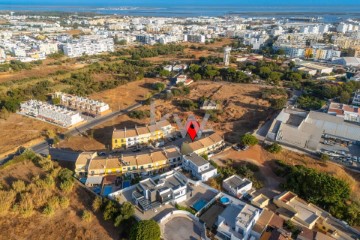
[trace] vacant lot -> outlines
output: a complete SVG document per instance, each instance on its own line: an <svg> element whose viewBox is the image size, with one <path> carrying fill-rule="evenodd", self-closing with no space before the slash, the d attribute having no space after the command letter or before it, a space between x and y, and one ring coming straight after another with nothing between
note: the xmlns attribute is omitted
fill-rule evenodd
<svg viewBox="0 0 360 240"><path fill-rule="evenodd" d="M94 196L86 190L79 186L75 185L75 187L71 193L69 193L70 205L65 209L57 209L53 215L47 216L43 214L41 209L36 209L33 215L29 217L21 217L11 210L7 215L0 218L0 223L1 239L118 239L118 230L109 222L105 222L101 215L95 215L90 223L82 221L81 216L82 211L86 209L91 210L91 206ZM9 188L12 183L17 180L22 180L27 184L32 181L31 179L38 175L43 175L44 171L37 167L30 161L25 161L10 166L5 169L0 170L0 181L4 188ZM36 198L32 200L36 203Z"/></svg>
<svg viewBox="0 0 360 240"><path fill-rule="evenodd" d="M42 133L46 130L52 130L55 132L63 132L65 129L31 118L23 116L14 113L6 120L0 119L0 155L1 159L1 154L5 154L9 151L11 152L20 146L26 146L32 143L32 144L43 139Z"/></svg>
<svg viewBox="0 0 360 240"><path fill-rule="evenodd" d="M273 171L276 165L274 159L281 160L290 165L303 165L309 168L312 168L322 172L326 172L349 183L352 190L352 199L360 199L360 175L350 171L339 165L331 162L323 163L309 156L287 150L283 150L280 154L271 154L258 145L255 146L245 151L238 152L233 150L226 151L213 157L216 162L222 164L226 163L230 159L235 162L249 162L258 165L262 176L258 176L260 180L264 180L265 186L267 189L267 193L274 192L272 193L279 192L279 183L281 183L282 179L276 176Z"/></svg>
<svg viewBox="0 0 360 240"><path fill-rule="evenodd" d="M220 82L200 81L190 85L191 91L189 95L177 97L172 101L156 101L158 114L164 116L167 113L177 113L185 117L192 112L184 112L181 108L177 106L180 101L188 99L198 103L201 97L211 98L214 101L219 102L221 107L220 111L217 115L217 120L210 121L207 126L225 135L225 140L232 142L238 141L240 136L245 133L256 129L260 123L267 119L270 114L269 107L270 105L268 101L261 99L261 92L264 87L252 84L237 84L225 82ZM196 110L195 112L199 118L200 122L204 115L205 114Z"/></svg>

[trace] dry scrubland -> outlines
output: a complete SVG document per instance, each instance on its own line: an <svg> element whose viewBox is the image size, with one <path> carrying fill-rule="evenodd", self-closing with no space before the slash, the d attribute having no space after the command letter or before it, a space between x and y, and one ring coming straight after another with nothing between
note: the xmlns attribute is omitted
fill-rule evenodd
<svg viewBox="0 0 360 240"><path fill-rule="evenodd" d="M7 211L4 211L5 204L1 206L0 227L1 235L1 239L114 239L118 238L118 232L111 222L105 222L101 216L93 213L92 218L88 221L82 220L82 214L84 210L91 210L91 206L94 196L86 190L79 186L75 183L72 189L65 191L59 187L59 181L55 171L61 170L54 165L54 170L44 170L50 166L46 164L40 167L29 160L22 160L0 170L0 181L3 190L0 190L0 200L4 198L4 190L7 194L12 191L16 192L16 199ZM55 185L39 180L40 179L44 180L51 175L55 181ZM49 203L53 208L53 212L49 213L45 209ZM13 186L20 180L25 183L24 188L19 185ZM67 201L59 201L59 199L67 199ZM28 199L23 201L20 199Z"/></svg>

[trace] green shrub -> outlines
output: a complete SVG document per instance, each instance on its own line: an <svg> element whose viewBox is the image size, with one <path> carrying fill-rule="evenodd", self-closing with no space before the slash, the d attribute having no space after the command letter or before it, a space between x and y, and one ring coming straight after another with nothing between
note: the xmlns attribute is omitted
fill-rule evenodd
<svg viewBox="0 0 360 240"><path fill-rule="evenodd" d="M26 186L24 181L20 180L16 180L18 181L14 181L12 184L12 187L15 192L20 193L25 191L26 190Z"/></svg>
<svg viewBox="0 0 360 240"><path fill-rule="evenodd" d="M274 143L266 147L266 150L270 152L271 153L280 153L282 149L282 148L278 143Z"/></svg>
<svg viewBox="0 0 360 240"><path fill-rule="evenodd" d="M259 143L258 142L258 141L256 137L250 134L246 134L242 136L240 141L241 141L242 144L245 145L253 146Z"/></svg>
<svg viewBox="0 0 360 240"><path fill-rule="evenodd" d="M83 210L81 217L82 221L89 222L91 222L93 218L93 214L91 212L87 210Z"/></svg>
<svg viewBox="0 0 360 240"><path fill-rule="evenodd" d="M55 213L55 209L53 208L48 204L44 207L44 208L42 212L44 214L48 216L50 216L54 214Z"/></svg>

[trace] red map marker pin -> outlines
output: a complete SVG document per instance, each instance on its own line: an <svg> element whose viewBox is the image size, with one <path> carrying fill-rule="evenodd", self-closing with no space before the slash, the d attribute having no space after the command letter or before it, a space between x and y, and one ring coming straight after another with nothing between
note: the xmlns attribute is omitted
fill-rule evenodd
<svg viewBox="0 0 360 240"><path fill-rule="evenodd" d="M194 140L197 135L198 129L199 131L200 126L198 122L194 120L192 120L188 126L187 132L192 141L194 141Z"/></svg>

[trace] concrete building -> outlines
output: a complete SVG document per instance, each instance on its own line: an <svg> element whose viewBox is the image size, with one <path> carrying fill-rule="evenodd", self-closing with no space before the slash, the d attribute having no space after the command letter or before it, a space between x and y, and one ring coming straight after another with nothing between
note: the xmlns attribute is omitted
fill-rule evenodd
<svg viewBox="0 0 360 240"><path fill-rule="evenodd" d="M82 36L79 40L73 40L64 44L63 47L64 54L69 57L79 57L85 55L92 55L101 53L106 52L113 52L114 50L114 42L113 38L105 38L100 36L94 35L87 36L86 34L86 36Z"/></svg>
<svg viewBox="0 0 360 240"><path fill-rule="evenodd" d="M355 124L346 122L341 118L324 113L310 111L309 113L302 111L296 111L287 109L283 109L273 122L268 132L267 137L269 140L276 141L282 144L298 148L307 149L313 151L318 151L321 146L320 141L322 137L326 135L349 142L356 144L360 143L360 127Z"/></svg>
<svg viewBox="0 0 360 240"><path fill-rule="evenodd" d="M360 105L360 90L357 90L354 95L352 102L353 105L358 105L356 106Z"/></svg>
<svg viewBox="0 0 360 240"><path fill-rule="evenodd" d="M360 58L352 57L341 57L343 58L338 58L333 60L332 62L333 64L337 64L345 66L356 67L360 67Z"/></svg>
<svg viewBox="0 0 360 240"><path fill-rule="evenodd" d="M56 92L54 95L55 98L59 98L60 100L60 104L67 107L68 108L75 110L95 116L97 115L101 115L108 111L110 109L109 105L103 102L95 100L90 99L85 97L81 97L60 92Z"/></svg>
<svg viewBox="0 0 360 240"><path fill-rule="evenodd" d="M261 213L261 210L248 204L238 201L240 202L234 202L227 205L223 212L219 215L216 222L217 230L216 238L219 239L246 240L250 238L254 225L259 218Z"/></svg>
<svg viewBox="0 0 360 240"><path fill-rule="evenodd" d="M181 148L181 152L186 155L187 154L195 153L199 155L207 154L209 155L221 149L225 146L225 143L222 137L216 133L214 133L210 135L210 136L199 139L193 142L185 142L183 143Z"/></svg>
<svg viewBox="0 0 360 240"><path fill-rule="evenodd" d="M347 224L333 217L329 213L322 209L312 204L307 202L300 198L293 192L288 191L282 193L274 198L273 201L278 208L276 211L278 215L286 220L290 220L299 225L311 229L315 228L320 229L329 237L336 239L344 239L348 240L352 239L356 239L360 237L360 231L357 230L351 227Z"/></svg>
<svg viewBox="0 0 360 240"><path fill-rule="evenodd" d="M84 120L79 113L74 111L68 110L62 107L56 106L51 105L47 103L35 100L29 100L20 104L21 109L19 113L30 116L52 123L59 125L63 127L69 127L79 123Z"/></svg>
<svg viewBox="0 0 360 240"><path fill-rule="evenodd" d="M184 41L187 42L201 43L205 43L206 39L204 35L192 34L187 34L185 35L184 36Z"/></svg>
<svg viewBox="0 0 360 240"><path fill-rule="evenodd" d="M200 156L194 153L191 153L193 154L183 156L183 162L182 167L186 170L191 172L191 174L199 180L204 181L204 182L213 177L217 175L217 169L212 166L209 161L206 160Z"/></svg>
<svg viewBox="0 0 360 240"><path fill-rule="evenodd" d="M146 151L138 153L130 153L119 156L97 156L97 154L93 152L81 152L75 161L75 173L79 176L94 176L117 175L139 173L144 176L149 175L163 171L166 169L171 169L180 166L182 163L182 156L178 148L173 146L152 151Z"/></svg>
<svg viewBox="0 0 360 240"><path fill-rule="evenodd" d="M327 112L328 114L343 118L346 121L355 122L360 123L360 109L357 107L352 106L344 104L331 102L330 104Z"/></svg>
<svg viewBox="0 0 360 240"><path fill-rule="evenodd" d="M222 187L230 194L235 197L240 198L245 194L252 189L252 183L249 179L245 178L241 178L237 175L233 175L227 178L228 179L223 180Z"/></svg>
<svg viewBox="0 0 360 240"><path fill-rule="evenodd" d="M141 127L136 127L132 129L126 129L128 128L120 129L114 129L112 136L112 149L123 148L127 148L132 146L143 145L149 144L149 142L155 142L163 140L167 138L171 137L175 130L173 126L166 120L158 122L154 125L145 126Z"/></svg>
<svg viewBox="0 0 360 240"><path fill-rule="evenodd" d="M161 175L159 179L155 180L150 178L140 181L136 188L132 193L132 198L136 205L144 212L158 207L161 205L170 203L173 204L179 203L186 200L188 189L188 185L186 177L181 174L177 172L172 172Z"/></svg>
<svg viewBox="0 0 360 240"><path fill-rule="evenodd" d="M229 66L230 62L230 59L231 47L225 47L224 50L224 56L223 58L224 64L226 67Z"/></svg>

